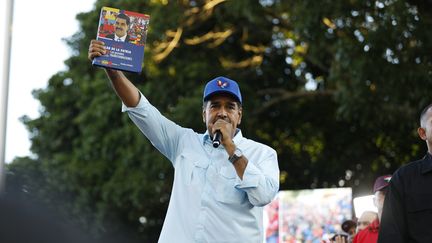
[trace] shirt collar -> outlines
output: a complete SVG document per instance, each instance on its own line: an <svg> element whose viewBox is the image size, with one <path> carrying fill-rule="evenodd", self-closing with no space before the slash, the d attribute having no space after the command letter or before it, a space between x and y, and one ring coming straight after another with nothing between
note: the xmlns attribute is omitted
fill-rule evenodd
<svg viewBox="0 0 432 243"><path fill-rule="evenodd" d="M126 38L127 35L122 36L124 37L118 37L115 33L115 40L118 40L119 39L124 42Z"/></svg>
<svg viewBox="0 0 432 243"><path fill-rule="evenodd" d="M421 173L424 174L432 171L432 155L428 152L424 158L421 165Z"/></svg>
<svg viewBox="0 0 432 243"><path fill-rule="evenodd" d="M243 137L242 134L241 130L238 128L237 127L235 135L233 139L234 144L238 144ZM211 139L209 134L207 130L206 132L203 136L203 144L210 143L210 144L212 143L212 139Z"/></svg>

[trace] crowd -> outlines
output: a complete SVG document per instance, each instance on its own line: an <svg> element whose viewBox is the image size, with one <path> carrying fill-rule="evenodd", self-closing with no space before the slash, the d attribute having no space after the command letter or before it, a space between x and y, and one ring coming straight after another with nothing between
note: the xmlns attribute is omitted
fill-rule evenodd
<svg viewBox="0 0 432 243"><path fill-rule="evenodd" d="M285 200L279 196L279 227L276 231L274 222L268 237L266 243L289 243L294 242L325 243L402 243L417 242L421 243L432 242L432 233L426 220L432 213L432 193L428 185L432 185L432 103L424 108L420 115L420 126L417 130L419 137L426 142L428 150L423 159L411 162L401 167L392 175L383 175L376 178L372 190L374 197L374 203L378 212L365 211L359 216L349 219L342 209L346 203L343 199L339 203L331 202L332 205L338 205L331 210L329 205L321 205L316 207L312 205L303 203L298 200ZM272 217L277 220L275 212L277 208L273 206ZM324 211L334 212L329 214L319 214Z"/></svg>
<svg viewBox="0 0 432 243"><path fill-rule="evenodd" d="M420 126L417 130L419 137L426 142L428 150L426 154L422 159L411 162L401 167L392 175L379 176L376 180L373 187L374 197L374 202L378 210L377 217L370 216L360 217L357 223L358 227L367 226L364 228L360 228L355 235L351 230L350 236L345 239L338 237L333 240L337 243L353 242L354 243L402 243L417 242L421 243L432 242L432 233L427 222L431 215L432 209L432 193L429 185L432 185L432 103L424 108L420 115Z"/></svg>

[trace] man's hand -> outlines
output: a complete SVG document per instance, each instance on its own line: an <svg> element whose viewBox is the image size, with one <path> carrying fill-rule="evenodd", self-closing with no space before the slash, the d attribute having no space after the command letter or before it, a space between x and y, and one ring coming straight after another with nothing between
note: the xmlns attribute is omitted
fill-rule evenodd
<svg viewBox="0 0 432 243"><path fill-rule="evenodd" d="M111 84L116 93L123 102L127 107L135 107L138 103L140 99L140 94L138 90L121 71L116 70L108 68L104 68L107 75L111 82ZM96 40L91 40L89 47L88 53L88 57L91 61L95 58L106 54L107 52L104 42Z"/></svg>
<svg viewBox="0 0 432 243"><path fill-rule="evenodd" d="M332 242L337 243L348 243L347 239L341 235L338 235L334 237L334 241L333 239Z"/></svg>
<svg viewBox="0 0 432 243"><path fill-rule="evenodd" d="M105 48L105 43L101 41L95 40L91 40L88 52L88 57L90 61L94 61L92 60L96 57L98 57L106 54L107 52Z"/></svg>
<svg viewBox="0 0 432 243"><path fill-rule="evenodd" d="M223 119L219 119L213 124L212 131L213 136L216 132L216 131L220 131L222 135L221 144L225 147L228 145L230 145L234 142L232 141L233 133L232 128L233 130L232 124L227 121Z"/></svg>
<svg viewBox="0 0 432 243"><path fill-rule="evenodd" d="M236 148L236 146L234 143L232 137L233 139L234 134L233 127L231 123L221 118L220 118L213 124L212 128L212 132L213 136L216 132L216 131L220 131L222 135L221 142L230 157L233 155Z"/></svg>

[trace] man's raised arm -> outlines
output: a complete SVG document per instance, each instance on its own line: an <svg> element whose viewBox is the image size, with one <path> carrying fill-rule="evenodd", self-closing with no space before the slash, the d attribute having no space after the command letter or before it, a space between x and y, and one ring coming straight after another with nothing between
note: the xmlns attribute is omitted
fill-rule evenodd
<svg viewBox="0 0 432 243"><path fill-rule="evenodd" d="M134 107L139 103L140 97L139 91L131 81L120 71L112 69L105 68L106 73L111 82L113 88L118 96L123 102L127 107ZM96 40L92 40L90 44L88 53L88 57L91 61L95 58L106 54L106 51L105 47L104 42Z"/></svg>

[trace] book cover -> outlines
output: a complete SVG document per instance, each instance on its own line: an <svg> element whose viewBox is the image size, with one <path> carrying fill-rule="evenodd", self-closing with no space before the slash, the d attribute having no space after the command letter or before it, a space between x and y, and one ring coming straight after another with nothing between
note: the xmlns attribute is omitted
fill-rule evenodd
<svg viewBox="0 0 432 243"><path fill-rule="evenodd" d="M97 35L97 40L104 41L107 51L106 55L94 58L92 64L98 66L110 68L129 72L140 73L142 69L142 65L144 57L144 50L150 17L149 15L135 12L108 7L102 7L100 15L99 25Z"/></svg>

